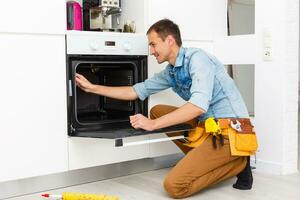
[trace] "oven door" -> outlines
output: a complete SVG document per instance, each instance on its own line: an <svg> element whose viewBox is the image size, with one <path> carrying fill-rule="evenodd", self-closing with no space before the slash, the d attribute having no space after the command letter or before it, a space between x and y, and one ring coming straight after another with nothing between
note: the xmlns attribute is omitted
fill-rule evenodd
<svg viewBox="0 0 300 200"><path fill-rule="evenodd" d="M102 138L115 140L115 146L120 146L133 145L123 143L123 138L135 136L163 133L182 132L183 134L168 138L164 138L160 140L156 139L157 143L159 141L184 138L191 127L188 125L178 125L158 130L152 131L137 130L132 127L129 121L129 116L140 113L146 116L148 115L148 101L139 101L141 100L130 101L118 100L85 92L76 86L75 81L75 73L83 74L91 83L109 86L131 86L136 83L144 81L147 77L147 56L79 56L75 56L68 56L67 72L68 88L68 136L79 137ZM142 141L136 144L155 142L156 141Z"/></svg>

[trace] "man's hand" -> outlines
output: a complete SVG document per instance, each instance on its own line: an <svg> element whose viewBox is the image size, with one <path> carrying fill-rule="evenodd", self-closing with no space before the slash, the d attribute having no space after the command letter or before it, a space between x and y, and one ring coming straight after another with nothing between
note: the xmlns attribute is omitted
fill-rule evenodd
<svg viewBox="0 0 300 200"><path fill-rule="evenodd" d="M76 72L75 79L76 85L84 91L87 92L91 92L95 86L96 85L94 85L88 81L85 77L77 73Z"/></svg>
<svg viewBox="0 0 300 200"><path fill-rule="evenodd" d="M141 114L135 114L137 115L130 116L130 122L132 126L136 129L140 129L139 128L149 131L151 131L155 130L154 124L155 126L154 120L152 120L146 117Z"/></svg>

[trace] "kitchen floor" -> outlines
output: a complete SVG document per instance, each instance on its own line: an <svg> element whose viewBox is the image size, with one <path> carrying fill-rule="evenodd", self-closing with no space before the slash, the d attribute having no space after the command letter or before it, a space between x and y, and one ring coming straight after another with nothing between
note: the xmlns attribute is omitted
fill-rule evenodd
<svg viewBox="0 0 300 200"><path fill-rule="evenodd" d="M235 178L226 181L203 191L187 199L208 200L216 199L229 200L239 199L248 200L280 200L285 199L300 200L300 173L284 176L264 174L258 173L254 171L254 182L253 189L248 191L243 191L234 189L230 186L234 183ZM64 191L87 193L101 193L118 196L120 200L163 200L170 199L164 191L162 184L164 178L170 169L162 169L153 171L116 178L107 180L80 185L50 191L46 191L52 194L59 194ZM40 193L7 199L10 200L41 200Z"/></svg>

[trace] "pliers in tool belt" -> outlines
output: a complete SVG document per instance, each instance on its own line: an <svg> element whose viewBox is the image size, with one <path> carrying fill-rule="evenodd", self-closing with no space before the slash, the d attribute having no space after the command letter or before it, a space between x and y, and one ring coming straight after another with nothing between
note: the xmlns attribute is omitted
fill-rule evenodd
<svg viewBox="0 0 300 200"><path fill-rule="evenodd" d="M211 133L213 135L212 140L214 149L215 148L217 148L216 139L217 141L217 137L218 135L220 139L220 143L222 147L224 144L224 136L222 135L222 131L216 119L215 119L211 117L207 119L206 118L205 125L205 130L207 133Z"/></svg>

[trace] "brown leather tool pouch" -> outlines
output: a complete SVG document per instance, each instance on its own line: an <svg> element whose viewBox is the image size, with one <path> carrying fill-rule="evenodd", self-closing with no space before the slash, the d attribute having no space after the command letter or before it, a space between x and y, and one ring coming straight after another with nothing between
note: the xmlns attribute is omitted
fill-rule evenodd
<svg viewBox="0 0 300 200"><path fill-rule="evenodd" d="M253 126L251 123L250 119L230 119L230 127L228 131L229 133L229 138L231 149L232 156L233 155L237 155L241 156L250 155L256 154L255 153L258 147L258 144L256 134ZM235 126L231 126L236 124L239 123L240 125L240 130L235 129Z"/></svg>

